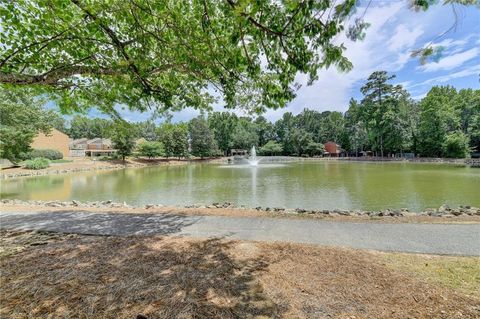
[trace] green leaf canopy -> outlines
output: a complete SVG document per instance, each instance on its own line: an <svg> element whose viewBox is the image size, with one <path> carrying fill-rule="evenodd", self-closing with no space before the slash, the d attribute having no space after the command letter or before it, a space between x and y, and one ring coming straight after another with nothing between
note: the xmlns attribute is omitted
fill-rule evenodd
<svg viewBox="0 0 480 319"><path fill-rule="evenodd" d="M282 107L295 97L294 79L298 72L308 74L311 81L316 80L318 69L334 66L341 70L351 69L351 63L343 56L344 46L333 42L334 37L343 31L345 21L355 6L355 0L334 1L290 0L51 0L41 1L18 0L0 2L0 84L33 86L43 94L48 93L65 111L80 110L94 105L105 111L111 111L116 103L127 104L131 109L143 111L152 108L158 111L177 110L188 106L208 110L216 97L222 97L227 108L244 107L251 111Z"/></svg>

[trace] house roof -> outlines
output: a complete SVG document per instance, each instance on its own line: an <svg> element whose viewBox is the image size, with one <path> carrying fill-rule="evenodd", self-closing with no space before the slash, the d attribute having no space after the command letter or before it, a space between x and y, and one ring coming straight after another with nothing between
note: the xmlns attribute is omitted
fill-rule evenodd
<svg viewBox="0 0 480 319"><path fill-rule="evenodd" d="M95 144L100 144L108 146L111 146L112 144L111 139L105 138L97 138L90 140L86 143L88 144L97 143Z"/></svg>
<svg viewBox="0 0 480 319"><path fill-rule="evenodd" d="M97 143L100 142L101 144L102 140L101 138L92 138L94 139L89 139L87 142L87 144Z"/></svg>
<svg viewBox="0 0 480 319"><path fill-rule="evenodd" d="M82 144L86 143L88 139L86 138L81 138L79 139L73 139L71 142L72 145L78 144Z"/></svg>

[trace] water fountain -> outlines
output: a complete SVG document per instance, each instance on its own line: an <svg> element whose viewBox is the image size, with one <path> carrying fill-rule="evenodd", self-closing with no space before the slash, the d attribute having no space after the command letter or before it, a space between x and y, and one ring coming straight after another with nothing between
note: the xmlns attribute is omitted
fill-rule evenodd
<svg viewBox="0 0 480 319"><path fill-rule="evenodd" d="M260 160L258 159L257 159L255 146L252 146L250 156L247 160L250 165L253 166L257 166Z"/></svg>

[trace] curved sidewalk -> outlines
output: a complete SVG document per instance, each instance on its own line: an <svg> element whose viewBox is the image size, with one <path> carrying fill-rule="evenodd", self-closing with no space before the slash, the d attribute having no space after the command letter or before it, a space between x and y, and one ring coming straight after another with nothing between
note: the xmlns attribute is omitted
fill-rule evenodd
<svg viewBox="0 0 480 319"><path fill-rule="evenodd" d="M389 251L437 254L480 256L480 224L401 224L334 222L304 219L267 218L253 217L197 216L190 216L170 214L136 214L104 213L66 210L53 212L0 212L0 229L42 230L69 233L124 236L133 235L173 235L199 237L223 237L233 239L263 241L280 241Z"/></svg>

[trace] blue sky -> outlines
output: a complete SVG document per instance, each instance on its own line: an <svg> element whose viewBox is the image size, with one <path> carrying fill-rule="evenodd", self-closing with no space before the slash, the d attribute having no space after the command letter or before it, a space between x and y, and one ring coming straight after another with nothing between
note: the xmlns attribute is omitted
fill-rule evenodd
<svg viewBox="0 0 480 319"><path fill-rule="evenodd" d="M410 0L373 1L365 15L365 20L371 24L363 41L352 42L343 35L336 39L336 43L344 43L347 49L345 54L353 64L353 70L347 73L340 73L334 68L319 71L319 80L310 86L306 86L307 77L299 74L296 79L302 86L294 100L284 109L266 112L264 116L273 121L281 117L283 113L289 111L296 114L307 108L323 111L327 110L346 111L350 97L361 98L360 88L371 73L377 70L384 70L397 75L395 82L403 84L415 99L421 99L433 85L452 85L458 88L480 88L480 8L472 6L466 7L456 5L455 10L458 17L456 27L440 38L436 38L456 23L452 6L435 5L425 12L416 12L409 7ZM410 52L436 39L435 43L444 47L443 56L437 61L431 61L421 66L418 60L410 57ZM123 110L119 107L122 116L129 121L142 121L149 118L150 114ZM186 121L199 114L191 108L173 114L173 121ZM223 110L222 103L214 105L214 110ZM98 117L98 111L92 110L89 115ZM360 7L357 14L363 14L364 10Z"/></svg>

